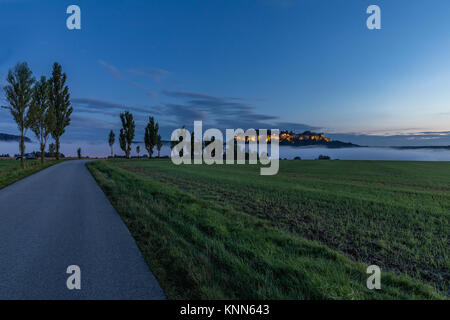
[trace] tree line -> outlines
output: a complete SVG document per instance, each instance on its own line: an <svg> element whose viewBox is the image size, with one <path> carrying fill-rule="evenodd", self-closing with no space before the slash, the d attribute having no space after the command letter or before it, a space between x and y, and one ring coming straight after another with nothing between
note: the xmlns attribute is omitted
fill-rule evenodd
<svg viewBox="0 0 450 320"><path fill-rule="evenodd" d="M16 64L13 69L9 70L7 78L7 84L4 88L6 96L9 106L2 106L9 110L17 125L20 133L20 140L19 145L21 157L21 167L24 168L25 142L25 133L30 128L37 138L40 144L40 148L41 162L44 163L45 149L49 135L54 139L54 143L53 148L58 161L60 157L60 138L65 133L65 129L70 123L70 117L73 111L70 101L69 87L66 84L67 76L62 71L61 65L56 62L53 65L52 75L48 80L44 75L38 81L34 78L31 70L26 62Z"/></svg>
<svg viewBox="0 0 450 320"><path fill-rule="evenodd" d="M133 140L135 136L135 122L132 113L126 111L120 114L120 116L122 127L119 133L119 143L120 147L124 152L126 158L130 158ZM150 159L152 158L155 146L158 153L158 157L160 157L160 152L163 144L161 136L159 133L159 124L155 121L154 117L149 117L148 123L145 128L144 137L144 143ZM113 130L111 130L108 137L108 142L111 149L111 157L113 157L113 146L115 142L115 134ZM140 152L140 148L138 145L136 148L136 152L139 156Z"/></svg>

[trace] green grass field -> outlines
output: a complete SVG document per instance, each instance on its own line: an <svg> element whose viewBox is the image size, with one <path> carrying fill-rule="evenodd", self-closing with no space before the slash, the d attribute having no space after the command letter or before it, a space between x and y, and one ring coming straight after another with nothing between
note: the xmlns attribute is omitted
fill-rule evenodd
<svg viewBox="0 0 450 320"><path fill-rule="evenodd" d="M40 160L26 160L25 162L26 166L24 170L20 168L20 160L0 160L0 189L5 187L17 181L37 172L50 166L58 162L55 160L46 160L44 164L45 165L41 165Z"/></svg>
<svg viewBox="0 0 450 320"><path fill-rule="evenodd" d="M152 270L156 275L169 298L208 299L397 299L449 297L449 266L450 163L358 161L281 161L280 172L275 176L259 176L259 166L243 165L239 166L173 165L169 160L111 161L91 162L89 168L126 223ZM383 269L382 290L367 290L365 267L374 263Z"/></svg>

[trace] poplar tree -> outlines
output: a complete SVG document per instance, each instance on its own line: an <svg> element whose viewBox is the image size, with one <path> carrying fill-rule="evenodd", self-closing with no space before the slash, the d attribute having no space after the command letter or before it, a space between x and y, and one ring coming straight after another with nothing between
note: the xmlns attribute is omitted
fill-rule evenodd
<svg viewBox="0 0 450 320"><path fill-rule="evenodd" d="M127 111L125 112L120 114L121 121L122 123L122 127L120 130L119 140L121 149L125 152L126 159L130 157L130 155L132 142L134 138L135 134L135 122L133 118L133 115Z"/></svg>
<svg viewBox="0 0 450 320"><path fill-rule="evenodd" d="M54 123L51 133L56 145L56 159L58 160L60 156L60 138L65 133L65 129L70 123L70 117L74 109L71 107L69 90L66 84L67 77L65 73L63 73L61 65L55 62L53 66L52 76L49 81L49 100L51 109L54 115Z"/></svg>
<svg viewBox="0 0 450 320"><path fill-rule="evenodd" d="M153 154L153 149L157 143L157 138L159 127L158 123L156 123L154 117L149 117L149 121L145 129L145 134L144 138L145 146L149 154L149 158L151 158Z"/></svg>
<svg viewBox="0 0 450 320"><path fill-rule="evenodd" d="M33 94L31 105L28 113L31 125L31 129L37 138L40 144L41 163L44 163L45 149L49 135L50 135L54 125L54 115L49 105L49 83L44 75L40 80L34 85Z"/></svg>
<svg viewBox="0 0 450 320"><path fill-rule="evenodd" d="M108 140L110 148L111 148L111 157L113 157L113 147L115 140L115 135L112 129L109 134L109 140Z"/></svg>
<svg viewBox="0 0 450 320"><path fill-rule="evenodd" d="M25 135L26 131L30 126L30 120L28 114L33 94L33 84L35 80L32 75L32 71L28 67L27 63L23 62L16 65L13 70L9 70L7 78L8 85L4 87L6 98L10 105L3 108L9 109L17 125L20 132L20 141L19 145L21 156L21 164L22 170L25 166L24 162L25 148Z"/></svg>

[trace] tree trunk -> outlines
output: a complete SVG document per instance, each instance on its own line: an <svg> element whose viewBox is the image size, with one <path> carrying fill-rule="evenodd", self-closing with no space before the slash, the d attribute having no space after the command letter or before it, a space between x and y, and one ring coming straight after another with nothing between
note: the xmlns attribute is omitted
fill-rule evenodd
<svg viewBox="0 0 450 320"><path fill-rule="evenodd" d="M60 152L59 154L60 147L60 143L59 138L58 136L55 140L56 148L56 160L59 160L60 158Z"/></svg>
<svg viewBox="0 0 450 320"><path fill-rule="evenodd" d="M45 144L41 142L41 164L44 164L44 158L45 148Z"/></svg>
<svg viewBox="0 0 450 320"><path fill-rule="evenodd" d="M24 134L22 129L21 136L20 144L21 160L21 168L24 169L25 167L24 159L25 149Z"/></svg>
<svg viewBox="0 0 450 320"><path fill-rule="evenodd" d="M113 157L113 147L111 145L111 157Z"/></svg>

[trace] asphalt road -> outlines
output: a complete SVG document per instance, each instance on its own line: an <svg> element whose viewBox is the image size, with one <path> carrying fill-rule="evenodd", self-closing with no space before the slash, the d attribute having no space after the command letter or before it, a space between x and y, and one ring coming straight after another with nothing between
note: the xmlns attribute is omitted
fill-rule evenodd
<svg viewBox="0 0 450 320"><path fill-rule="evenodd" d="M0 190L0 299L165 299L164 294L157 281L149 269L127 228L85 166L86 161L69 161L53 166ZM71 275L66 272L69 265L78 265L81 271L81 289L68 290L66 282Z"/></svg>

